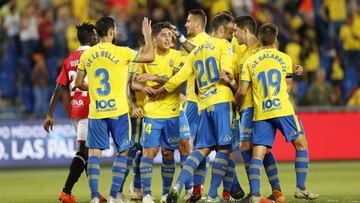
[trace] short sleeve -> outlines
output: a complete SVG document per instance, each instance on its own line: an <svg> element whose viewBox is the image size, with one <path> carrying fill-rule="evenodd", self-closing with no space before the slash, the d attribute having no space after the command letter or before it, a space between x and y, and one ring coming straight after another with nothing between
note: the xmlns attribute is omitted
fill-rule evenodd
<svg viewBox="0 0 360 203"><path fill-rule="evenodd" d="M145 64L141 63L135 63L137 67L136 71L133 73L135 73L139 75L145 73Z"/></svg>
<svg viewBox="0 0 360 203"><path fill-rule="evenodd" d="M136 60L138 56L138 51L132 49L127 47L123 47L124 49L125 54L127 61L132 62Z"/></svg>
<svg viewBox="0 0 360 203"><path fill-rule="evenodd" d="M241 81L246 81L250 82L251 80L250 67L250 63L248 59L244 64L241 72Z"/></svg>
<svg viewBox="0 0 360 203"><path fill-rule="evenodd" d="M65 61L61 68L60 74L59 74L57 78L56 83L64 86L67 86L68 82L69 82L67 72L65 66L65 62L67 61Z"/></svg>
<svg viewBox="0 0 360 203"><path fill-rule="evenodd" d="M220 64L221 70L225 70L229 72L233 73L233 49L230 43L224 43L221 47L221 53Z"/></svg>
<svg viewBox="0 0 360 203"><path fill-rule="evenodd" d="M240 73L239 60L240 62L239 58L239 55L237 54L233 54L232 67L233 65L233 72L234 74L238 74Z"/></svg>
<svg viewBox="0 0 360 203"><path fill-rule="evenodd" d="M81 55L79 63L77 69L78 67L78 71L79 70L85 71L85 64L86 66L85 59L85 52L87 51L84 51Z"/></svg>
<svg viewBox="0 0 360 203"><path fill-rule="evenodd" d="M286 77L292 77L293 73L293 66L292 61L290 56L288 56L285 63L286 63Z"/></svg>

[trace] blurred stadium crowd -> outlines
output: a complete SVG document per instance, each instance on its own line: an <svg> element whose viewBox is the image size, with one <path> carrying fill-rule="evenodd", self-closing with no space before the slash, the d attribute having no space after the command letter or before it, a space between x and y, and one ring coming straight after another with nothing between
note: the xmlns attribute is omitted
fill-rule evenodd
<svg viewBox="0 0 360 203"><path fill-rule="evenodd" d="M303 77L296 77L292 95L294 103L298 106L320 106L343 105L360 106L360 0L354 0L17 0L0 0L0 118L41 118L45 116L50 95L55 85L55 81L64 59L67 55L79 47L76 35L76 25L83 21L94 22L103 15L112 16L116 21L119 32L116 44L129 46L134 48L141 33L141 21L144 16L149 16L154 23L167 20L179 27L186 34L184 26L188 10L200 8L204 10L210 19L219 11L231 11L235 17L251 13L259 24L273 21L279 28L279 49L284 51L292 57L294 63L303 65L305 71ZM64 111L60 110L55 116L65 117Z"/></svg>

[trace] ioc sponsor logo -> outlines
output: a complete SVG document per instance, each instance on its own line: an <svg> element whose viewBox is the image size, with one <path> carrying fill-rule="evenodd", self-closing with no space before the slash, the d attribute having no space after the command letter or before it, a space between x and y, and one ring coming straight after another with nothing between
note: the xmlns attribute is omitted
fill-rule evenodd
<svg viewBox="0 0 360 203"><path fill-rule="evenodd" d="M111 100L97 100L96 103L96 109L104 109L109 108L113 109L116 105L115 100L113 99L109 99Z"/></svg>
<svg viewBox="0 0 360 203"><path fill-rule="evenodd" d="M270 100L272 99L270 99L262 102L262 108L263 110L272 108L273 107L278 107L282 104L281 103L279 98L275 98L275 99Z"/></svg>

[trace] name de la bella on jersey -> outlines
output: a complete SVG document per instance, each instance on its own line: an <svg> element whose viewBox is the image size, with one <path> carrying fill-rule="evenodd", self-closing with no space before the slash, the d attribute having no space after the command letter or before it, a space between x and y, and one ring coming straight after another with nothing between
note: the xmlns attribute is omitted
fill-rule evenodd
<svg viewBox="0 0 360 203"><path fill-rule="evenodd" d="M99 55L99 52L95 52L95 54L91 54L92 58L90 57L88 58L88 62L86 64L87 67L91 67L90 66L93 61L94 60L100 56L106 58L107 58L112 62L115 64L117 64L119 61L119 59L115 59L115 56L111 55L112 54L106 51L101 51Z"/></svg>

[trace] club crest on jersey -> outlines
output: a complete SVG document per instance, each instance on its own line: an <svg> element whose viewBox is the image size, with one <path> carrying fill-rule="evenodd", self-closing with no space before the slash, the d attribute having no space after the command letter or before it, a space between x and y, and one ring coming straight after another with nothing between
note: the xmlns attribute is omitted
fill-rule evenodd
<svg viewBox="0 0 360 203"><path fill-rule="evenodd" d="M174 67L174 60L172 59L170 59L169 64L170 67Z"/></svg>
<svg viewBox="0 0 360 203"><path fill-rule="evenodd" d="M233 48L228 48L228 54L231 55L233 54Z"/></svg>

